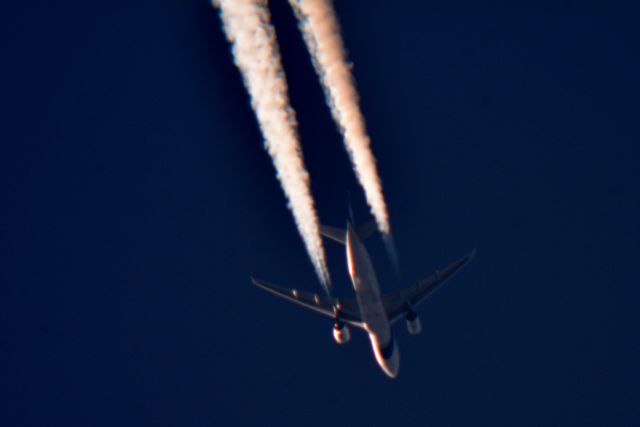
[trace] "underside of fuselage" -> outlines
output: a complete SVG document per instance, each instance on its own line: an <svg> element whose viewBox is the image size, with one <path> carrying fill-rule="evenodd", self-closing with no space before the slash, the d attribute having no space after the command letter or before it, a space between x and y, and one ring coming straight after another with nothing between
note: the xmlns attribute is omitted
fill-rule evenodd
<svg viewBox="0 0 640 427"><path fill-rule="evenodd" d="M396 342L391 331L390 323L381 300L379 286L374 269L367 251L359 237L354 231L352 225L347 223L346 252L349 272L355 292L364 326L368 333L376 361L385 373L392 378L397 375L399 368L399 353Z"/></svg>

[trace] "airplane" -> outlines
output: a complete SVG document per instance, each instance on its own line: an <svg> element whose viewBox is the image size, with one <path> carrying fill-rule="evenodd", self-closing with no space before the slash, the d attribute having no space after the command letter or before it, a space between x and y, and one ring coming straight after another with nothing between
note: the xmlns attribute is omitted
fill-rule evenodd
<svg viewBox="0 0 640 427"><path fill-rule="evenodd" d="M412 336L421 333L421 322L414 309L465 265L475 257L475 249L465 256L442 270L410 287L394 292L381 295L378 281L369 255L364 245L364 241L378 230L374 220L356 228L350 208L350 217L347 223L346 231L335 227L321 226L321 234L327 238L345 245L348 268L356 298L337 298L315 294L295 289L289 289L251 277L252 282L257 286L273 294L334 319L333 338L339 344L346 344L351 338L349 326L362 329L368 333L374 355L378 364L388 377L395 378L399 370L399 350L391 328L392 324L405 317L407 330Z"/></svg>

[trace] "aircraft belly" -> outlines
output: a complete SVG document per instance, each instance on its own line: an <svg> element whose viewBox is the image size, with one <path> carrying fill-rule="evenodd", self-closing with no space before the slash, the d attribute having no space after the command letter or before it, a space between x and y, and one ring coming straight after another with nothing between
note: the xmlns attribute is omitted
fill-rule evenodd
<svg viewBox="0 0 640 427"><path fill-rule="evenodd" d="M377 336L381 343L387 343L390 338L390 326L382 303L377 293L373 292L369 284L361 283L356 294L360 310L362 320L366 329L369 333Z"/></svg>
<svg viewBox="0 0 640 427"><path fill-rule="evenodd" d="M349 240L354 245L349 245L348 252L350 267L354 289L358 303L360 307L361 317L367 331L377 337L377 340L383 345L388 343L391 337L389 324L384 307L381 301L379 287L373 266L365 248L357 241Z"/></svg>
<svg viewBox="0 0 640 427"><path fill-rule="evenodd" d="M387 345L391 339L391 334L390 325L383 305L380 296L379 284L370 258L365 247L356 235L352 234L349 227L347 239L347 257L349 272L351 276L354 289L360 309L361 318L365 328L369 333L372 340L372 345L375 341L380 345Z"/></svg>

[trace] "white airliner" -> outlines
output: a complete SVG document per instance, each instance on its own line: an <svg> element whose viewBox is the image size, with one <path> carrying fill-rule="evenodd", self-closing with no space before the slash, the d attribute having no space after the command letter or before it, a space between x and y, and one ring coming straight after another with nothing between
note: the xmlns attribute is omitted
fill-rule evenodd
<svg viewBox="0 0 640 427"><path fill-rule="evenodd" d="M413 309L437 289L475 256L475 249L463 258L413 286L402 290L381 295L377 278L371 260L363 242L377 230L373 221L356 229L351 218L348 222L346 231L326 226L321 226L321 231L324 236L345 245L349 271L357 299L329 297L293 289L289 289L252 278L254 284L283 298L330 317L334 318L333 337L338 344L349 342L350 334L347 324L364 330L368 333L377 363L389 377L395 378L399 370L399 351L390 326L404 316L408 332L413 335L420 333L422 323Z"/></svg>

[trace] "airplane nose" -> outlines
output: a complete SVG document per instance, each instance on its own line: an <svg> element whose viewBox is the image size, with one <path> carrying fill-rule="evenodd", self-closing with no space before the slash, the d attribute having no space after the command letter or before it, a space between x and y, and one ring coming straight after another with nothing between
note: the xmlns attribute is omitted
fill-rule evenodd
<svg viewBox="0 0 640 427"><path fill-rule="evenodd" d="M375 334L371 333L370 338L374 352L375 357L378 364L385 374L390 378L394 378L398 375L400 358L397 343L392 335L390 342L381 347L377 337Z"/></svg>
<svg viewBox="0 0 640 427"><path fill-rule="evenodd" d="M394 342L392 355L387 359L382 359L385 361L382 365L384 372L391 378L396 378L398 374L400 361L399 351L396 343Z"/></svg>
<svg viewBox="0 0 640 427"><path fill-rule="evenodd" d="M399 355L397 351L390 360L388 360L385 367L385 371L390 378L396 378L399 372Z"/></svg>

